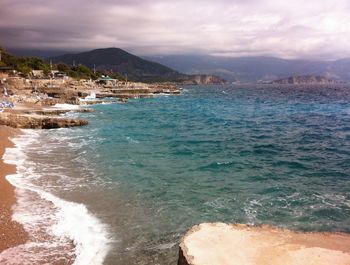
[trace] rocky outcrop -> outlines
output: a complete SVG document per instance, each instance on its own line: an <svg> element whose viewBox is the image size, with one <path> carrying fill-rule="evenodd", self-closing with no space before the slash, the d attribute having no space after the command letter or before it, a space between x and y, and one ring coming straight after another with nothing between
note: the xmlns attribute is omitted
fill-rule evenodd
<svg viewBox="0 0 350 265"><path fill-rule="evenodd" d="M312 264L323 265L350 265L350 235L338 233L300 233L266 226L258 227L234 224L214 223L205 223L193 227L182 239L180 245L178 265L277 265L308 265Z"/></svg>
<svg viewBox="0 0 350 265"><path fill-rule="evenodd" d="M94 111L93 109L89 108L80 108L78 109L72 109L74 110L68 109L47 109L35 110L37 109L29 110L25 110L27 109L21 110L15 109L8 111L15 114L28 114L43 115L56 116L60 115L65 114L72 111L74 112L81 113L89 113Z"/></svg>
<svg viewBox="0 0 350 265"><path fill-rule="evenodd" d="M17 114L4 112L6 113L0 113L0 125L4 125L9 126L14 128L41 129L45 129L62 128L78 126L86 125L89 123L85 120L77 119L71 119L60 117L51 117L40 115Z"/></svg>
<svg viewBox="0 0 350 265"><path fill-rule="evenodd" d="M75 81L73 82L67 82L65 87L62 86L53 88L49 87L42 87L38 89L39 92L50 97L50 98L58 103L81 104L79 98L84 98L92 93L96 95L97 100L103 99L108 97L115 98L130 98L151 97L155 94L180 94L180 90L174 84L168 83L156 83L150 84L131 82L118 82L114 85L97 85L94 83L82 82ZM89 104L88 102L83 104Z"/></svg>
<svg viewBox="0 0 350 265"><path fill-rule="evenodd" d="M323 76L305 75L301 76L293 76L286 78L273 81L271 82L274 84L292 84L296 85L303 84L334 84L338 83L336 80L330 79Z"/></svg>
<svg viewBox="0 0 350 265"><path fill-rule="evenodd" d="M27 79L16 77L7 82L8 91L12 91L11 94L14 94L11 99L15 103L27 103L34 104L37 106L53 106L59 103L63 103L79 105L81 104L80 99L90 95L91 93L95 94L98 100L108 97L117 98L132 98L151 97L156 94L171 94L175 95L180 94L180 91L174 83L169 82L146 84L147 83L134 82L116 81L113 85L99 84L93 81L79 80L69 80L62 83L62 80L50 79ZM197 76L197 81L192 80L191 83L196 85L200 80Z"/></svg>

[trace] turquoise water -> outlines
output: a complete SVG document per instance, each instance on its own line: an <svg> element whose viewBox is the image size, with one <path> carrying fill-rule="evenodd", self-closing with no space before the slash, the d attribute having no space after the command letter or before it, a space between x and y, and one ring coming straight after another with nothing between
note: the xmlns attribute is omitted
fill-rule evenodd
<svg viewBox="0 0 350 265"><path fill-rule="evenodd" d="M296 230L350 232L350 88L306 87L254 87L220 86L216 87L187 87L180 96L162 96L150 99L136 99L124 104L95 105L95 112L81 115L91 123L86 127L45 132L43 138L49 147L51 143L64 142L56 153L69 150L69 155L58 160L67 170L65 181L66 189L54 192L66 199L82 203L108 227L112 243L105 264L175 264L177 256L177 241L192 226L199 223L220 221L256 224L269 224Z"/></svg>

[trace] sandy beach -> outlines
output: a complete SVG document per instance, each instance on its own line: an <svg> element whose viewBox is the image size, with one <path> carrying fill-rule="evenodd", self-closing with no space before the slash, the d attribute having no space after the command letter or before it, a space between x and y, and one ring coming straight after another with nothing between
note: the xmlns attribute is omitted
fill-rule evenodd
<svg viewBox="0 0 350 265"><path fill-rule="evenodd" d="M19 133L19 130L14 129L4 126L0 126L0 154L1 158L0 163L0 222L0 252L8 248L14 247L14 246L25 243L28 237L26 232L20 224L12 220L12 207L16 201L14 187L5 179L6 175L12 174L16 172L16 167L12 165L5 164L2 158L6 148L13 146L12 142L8 139Z"/></svg>

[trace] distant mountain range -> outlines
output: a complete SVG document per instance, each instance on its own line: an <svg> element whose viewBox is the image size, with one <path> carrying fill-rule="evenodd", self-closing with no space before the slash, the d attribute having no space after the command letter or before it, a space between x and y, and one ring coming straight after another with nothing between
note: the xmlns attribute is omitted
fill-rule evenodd
<svg viewBox="0 0 350 265"><path fill-rule="evenodd" d="M97 70L110 71L118 72L122 75L127 74L130 80L139 81L174 81L188 83L195 83L199 81L214 83L223 83L222 78L231 82L254 83L258 82L262 83L287 78L293 76L304 76L308 75L319 76L332 80L350 82L350 58L332 61L310 60L289 60L272 57L261 56L249 57L230 57L199 55L182 55L138 57L123 50L118 48L107 48L78 53L73 53L57 56L58 50L51 54L56 57L47 57L47 60L52 60L54 63L63 62L69 65L76 64L84 64L92 69L95 65ZM37 55L46 56L50 54L50 51L21 51L17 50L12 52L19 55Z"/></svg>
<svg viewBox="0 0 350 265"><path fill-rule="evenodd" d="M319 76L323 76L330 79L346 81L350 82L350 58L333 61L299 60L289 60L272 57L230 57L212 56L190 55L175 55L171 56L145 57L148 59L158 62L181 72L188 74L211 74L219 76L231 82L237 81L242 82L246 82L271 81L284 78L291 76L312 75Z"/></svg>

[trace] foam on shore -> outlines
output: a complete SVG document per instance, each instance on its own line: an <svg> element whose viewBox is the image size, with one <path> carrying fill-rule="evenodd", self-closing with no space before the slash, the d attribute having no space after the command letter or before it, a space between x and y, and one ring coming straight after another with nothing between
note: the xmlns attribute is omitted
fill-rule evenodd
<svg viewBox="0 0 350 265"><path fill-rule="evenodd" d="M79 109L80 107L80 105L66 104L58 104L60 103L56 104L52 107L54 108L67 110L74 109Z"/></svg>
<svg viewBox="0 0 350 265"><path fill-rule="evenodd" d="M35 172L33 162L28 160L24 151L26 147L38 141L40 133L30 130L25 130L24 134L13 140L16 148L7 148L4 157L6 163L17 165L17 174L7 176L8 181L17 188L16 193L18 200L14 208L14 214L13 218L24 226L25 230L29 233L29 240L26 244L6 250L1 257L6 264L20 264L47 262L61 260L66 264L86 265L91 264L102 264L109 250L109 241L107 227L103 224L94 216L90 213L85 205L64 200L44 190L44 188L32 181L41 172Z"/></svg>

